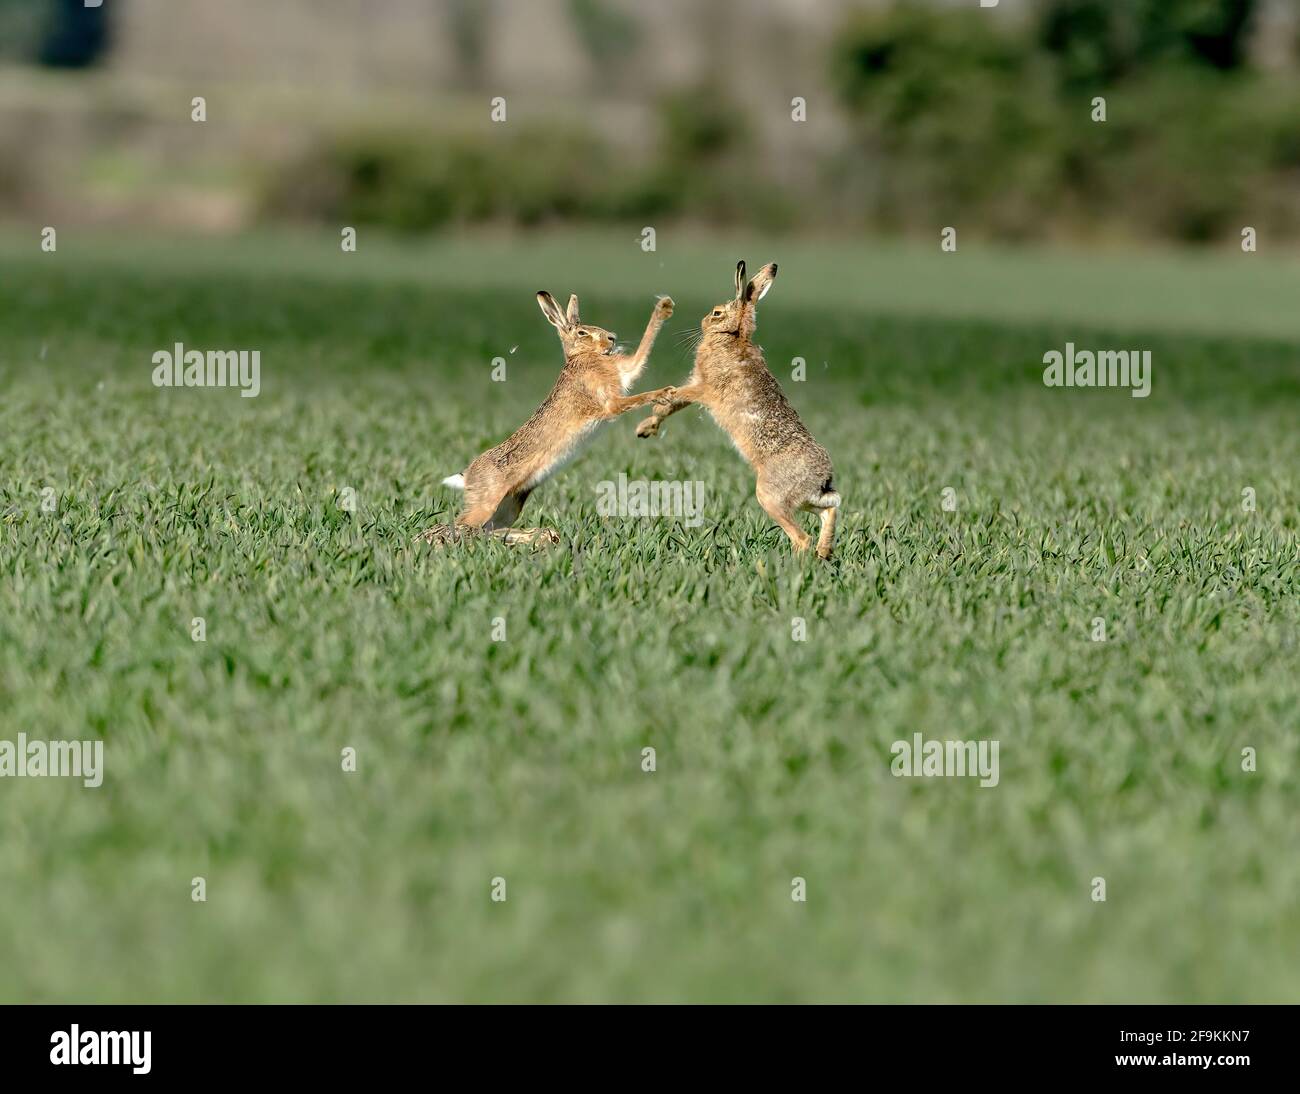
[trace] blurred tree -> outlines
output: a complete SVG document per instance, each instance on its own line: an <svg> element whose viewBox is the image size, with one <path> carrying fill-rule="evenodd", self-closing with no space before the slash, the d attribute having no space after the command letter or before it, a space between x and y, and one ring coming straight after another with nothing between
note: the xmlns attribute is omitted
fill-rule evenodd
<svg viewBox="0 0 1300 1094"><path fill-rule="evenodd" d="M84 0L53 0L48 30L39 57L42 64L54 67L79 68L89 67L101 60L109 43L107 4L96 7L86 7Z"/></svg>
<svg viewBox="0 0 1300 1094"><path fill-rule="evenodd" d="M579 37L592 61L606 71L617 73L624 71L619 65L609 66L612 61L625 61L638 44L640 35L636 21L625 12L610 6L606 0L569 0L569 10Z"/></svg>
<svg viewBox="0 0 1300 1094"><path fill-rule="evenodd" d="M1019 31L1009 33L974 9L952 12L909 4L881 11L860 13L849 18L837 37L832 58L832 80L855 125L860 165L887 164L870 192L862 193L870 219L904 228L910 215L922 220L965 212L1010 235L1034 231L1037 204L1058 188L1056 148L1061 131L1048 62ZM1015 180L1014 201L1009 201L1008 177Z"/></svg>
<svg viewBox="0 0 1300 1094"><path fill-rule="evenodd" d="M1246 65L1249 33L1259 5L1257 0L1110 0L1040 0L1039 39L1043 47L1060 58L1062 80L1069 86L1106 84L1158 64L1180 61L1228 72Z"/></svg>
<svg viewBox="0 0 1300 1094"><path fill-rule="evenodd" d="M685 211L711 224L754 223L770 229L781 227L790 221L792 214L781 186L769 177L761 186L755 181L764 178L759 142L742 104L730 99L718 80L708 80L701 84L680 88L663 96L658 105L661 134L658 156L645 178L641 204L649 209Z"/></svg>
<svg viewBox="0 0 1300 1094"><path fill-rule="evenodd" d="M663 147L667 158L675 168L688 169L722 158L735 151L745 149L751 142L752 134L742 111L728 99L724 91L714 83L673 91L662 98L659 109L663 133Z"/></svg>
<svg viewBox="0 0 1300 1094"><path fill-rule="evenodd" d="M29 61L37 56L43 22L43 13L37 0L0 0L0 59Z"/></svg>
<svg viewBox="0 0 1300 1094"><path fill-rule="evenodd" d="M464 85L475 88L481 87L484 82L487 44L492 14L491 0L448 0L444 10L448 28L460 69L460 79Z"/></svg>

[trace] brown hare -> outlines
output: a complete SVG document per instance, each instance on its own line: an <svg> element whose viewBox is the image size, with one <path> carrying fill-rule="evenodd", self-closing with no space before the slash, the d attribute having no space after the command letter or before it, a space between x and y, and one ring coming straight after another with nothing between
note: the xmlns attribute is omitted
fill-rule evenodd
<svg viewBox="0 0 1300 1094"><path fill-rule="evenodd" d="M756 305L769 290L778 270L775 263L766 265L747 283L744 261L736 265L736 298L712 309L701 322L701 334L690 378L668 398L657 402L652 415L637 425L638 437L654 436L665 418L692 403L700 403L731 438L738 450L757 472L757 500L788 535L796 551L806 550L813 541L798 525L795 514L802 510L818 512L822 524L815 548L821 559L830 559L840 497L833 487L831 458L807 430L766 365L761 348L751 341L756 327Z"/></svg>
<svg viewBox="0 0 1300 1094"><path fill-rule="evenodd" d="M542 529L511 529L531 492L574 458L602 424L631 409L647 406L671 396L672 387L632 396L624 395L644 371L658 332L673 311L673 301L666 296L657 300L639 346L631 356L615 353L616 335L580 321L577 295L571 296L566 311L561 309L550 293L543 291L536 294L542 312L558 331L566 360L552 391L529 419L506 440L477 457L463 472L446 478L443 484L465 491L464 505L453 526L434 526L417 537L430 542L448 542L470 532L489 532L511 543L559 542L558 534Z"/></svg>

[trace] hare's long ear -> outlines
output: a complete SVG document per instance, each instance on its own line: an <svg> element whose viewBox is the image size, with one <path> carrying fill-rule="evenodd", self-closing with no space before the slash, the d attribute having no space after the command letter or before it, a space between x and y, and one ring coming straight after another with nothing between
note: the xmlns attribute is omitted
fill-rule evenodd
<svg viewBox="0 0 1300 1094"><path fill-rule="evenodd" d="M746 265L743 259L737 263L735 278L736 298L738 300L743 299L746 283Z"/></svg>
<svg viewBox="0 0 1300 1094"><path fill-rule="evenodd" d="M571 294L568 303L566 314L567 321L570 326L575 326L580 323L579 310L579 302L576 294Z"/></svg>
<svg viewBox="0 0 1300 1094"><path fill-rule="evenodd" d="M777 263L769 263L759 271L746 287L744 299L748 303L756 303L762 299L770 289L777 273Z"/></svg>
<svg viewBox="0 0 1300 1094"><path fill-rule="evenodd" d="M549 322L562 332L568 328L568 322L564 313L550 293L546 291L538 291L537 298L540 308Z"/></svg>

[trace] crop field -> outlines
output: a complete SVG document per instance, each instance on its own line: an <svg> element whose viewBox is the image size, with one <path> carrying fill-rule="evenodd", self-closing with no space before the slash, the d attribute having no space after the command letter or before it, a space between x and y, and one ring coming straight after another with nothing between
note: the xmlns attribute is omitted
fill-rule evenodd
<svg viewBox="0 0 1300 1094"><path fill-rule="evenodd" d="M1300 1001L1300 315L1296 266L1260 255L1143 256L855 248L828 242L665 240L647 255L634 235L494 236L414 245L363 237L355 255L328 237L80 239L69 229L49 255L32 232L0 238L0 738L103 741L103 780L0 778L0 1001ZM760 309L757 339L803 420L832 456L843 501L835 560L798 559L755 501L753 475L701 410L686 410L645 441L627 414L530 500L521 523L556 529L561 545L535 550L486 541L439 549L412 541L460 500L440 482L518 426L551 388L562 354L532 292L579 293L585 319L635 342L658 292L677 301L640 388L681 382L690 358L678 342L729 289L739 259L780 262L781 276ZM1045 387L1043 356L1067 346L1151 351L1152 391ZM175 346L260 352L260 393L154 386L152 356ZM998 781L895 776L890 748L915 738L998 742ZM601 516L601 482L627 479L703 483L703 521Z"/></svg>

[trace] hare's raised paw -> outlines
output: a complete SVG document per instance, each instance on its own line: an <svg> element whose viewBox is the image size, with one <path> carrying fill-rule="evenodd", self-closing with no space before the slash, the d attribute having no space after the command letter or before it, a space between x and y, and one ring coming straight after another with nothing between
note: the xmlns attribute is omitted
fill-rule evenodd
<svg viewBox="0 0 1300 1094"><path fill-rule="evenodd" d="M671 317L673 313L675 305L671 297L665 296L659 298L656 307L657 314L664 319Z"/></svg>
<svg viewBox="0 0 1300 1094"><path fill-rule="evenodd" d="M648 438L656 436L658 432L660 421L658 417L652 415L639 423L636 429L636 436L640 438Z"/></svg>

